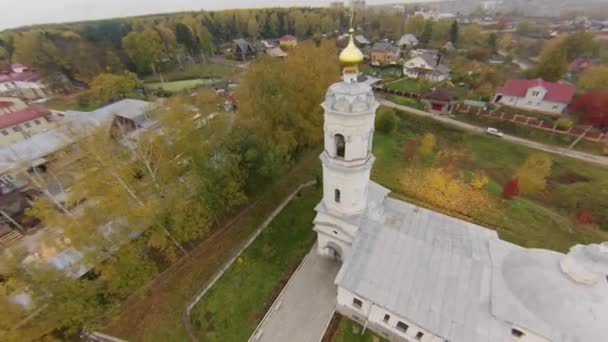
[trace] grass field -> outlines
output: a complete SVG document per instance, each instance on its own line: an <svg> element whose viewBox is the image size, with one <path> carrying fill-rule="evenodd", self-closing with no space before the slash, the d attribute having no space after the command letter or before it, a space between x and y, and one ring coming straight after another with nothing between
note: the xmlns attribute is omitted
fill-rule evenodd
<svg viewBox="0 0 608 342"><path fill-rule="evenodd" d="M194 308L192 314L193 325L200 339L206 341L246 341L253 332L268 308L280 291L280 286L287 281L290 271L294 270L313 244L315 235L312 229L312 222L315 213L314 208L321 198L320 190L309 188L302 190L301 196L295 197L260 236L246 250Z"/></svg>
<svg viewBox="0 0 608 342"><path fill-rule="evenodd" d="M213 83L216 79L193 79L191 80L171 81L162 83L158 82L152 83L146 83L145 87L152 90L157 89L162 89L174 93L199 87L205 85Z"/></svg>
<svg viewBox="0 0 608 342"><path fill-rule="evenodd" d="M414 79L409 78L405 78L403 79L398 81L394 83L387 84L385 88L397 89L395 90L400 90L412 93L417 93L417 81Z"/></svg>
<svg viewBox="0 0 608 342"><path fill-rule="evenodd" d="M160 278L148 286L140 296L122 307L111 315L111 318L95 329L131 341L184 341L189 340L182 321L182 313L188 301L240 247L283 199L300 184L310 180L320 173L320 164L318 160L319 150L310 150L303 154L291 170L271 189L250 200L256 203L228 225L219 230L193 250L191 255L182 262L178 262L172 276L168 278Z"/></svg>
<svg viewBox="0 0 608 342"><path fill-rule="evenodd" d="M528 197L522 197L512 200L504 200L500 197L501 185L510 178L529 156L541 152L522 146L513 144L488 136L471 134L435 121L431 119L399 112L400 122L399 129L389 136L376 131L374 141L374 153L377 159L372 172L373 179L393 190L393 195L424 206L440 210L432 203L425 203L403 191L399 179L401 173L409 167L422 168L426 167L425 163L406 161L403 150L406 143L411 139L419 139L427 132L433 133L437 138L436 151L457 151L467 156L448 165L442 165L462 174L483 170L491 180L485 189L498 204L503 214L498 218L481 213L462 215L466 219L497 230L503 239L528 247L541 247L565 252L572 244L598 242L608 239L608 169L600 167L577 160L551 155L554 163L546 190L542 193ZM573 214L581 208L588 209L600 217L601 221L597 224L584 226L574 223Z"/></svg>
<svg viewBox="0 0 608 342"><path fill-rule="evenodd" d="M77 111L91 111L97 109L97 104L93 103L92 102L84 106L80 104L78 98L79 94L73 94L71 95L60 95L40 104L41 105L49 109L60 111L74 110Z"/></svg>
<svg viewBox="0 0 608 342"><path fill-rule="evenodd" d="M345 317L342 317L339 322L334 336L331 342L386 342L387 340L375 334L371 330L367 329L364 334L361 334L363 327L359 324Z"/></svg>
<svg viewBox="0 0 608 342"><path fill-rule="evenodd" d="M228 65L221 63L207 62L209 63L190 64L181 69L177 69L165 72L162 73L164 80L168 82L175 81L198 79L217 78L231 77L239 73L239 69L234 66ZM151 75L143 78L143 81L147 83L156 83L160 82L160 76L156 75Z"/></svg>
<svg viewBox="0 0 608 342"><path fill-rule="evenodd" d="M528 127L511 122L487 117L483 117L478 115L464 114L457 113L454 116L457 120L469 123L482 127L493 127L499 129L505 133L512 135L547 144L562 147L568 147L572 142L576 140L575 136L565 134L555 133L539 129ZM573 148L579 151L601 155L603 151L601 144L583 139Z"/></svg>

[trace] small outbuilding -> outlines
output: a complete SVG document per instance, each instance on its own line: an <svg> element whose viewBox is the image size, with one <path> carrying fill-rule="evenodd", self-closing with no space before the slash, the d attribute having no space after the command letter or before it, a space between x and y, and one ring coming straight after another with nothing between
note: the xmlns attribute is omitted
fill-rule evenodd
<svg viewBox="0 0 608 342"><path fill-rule="evenodd" d="M292 35L287 34L280 38L279 43L280 47L284 48L288 48L297 46L298 45L298 41L296 37Z"/></svg>
<svg viewBox="0 0 608 342"><path fill-rule="evenodd" d="M438 87L433 90L423 95L422 102L426 104L426 109L431 112L437 114L451 114L453 107L453 99L454 97L452 93L448 88Z"/></svg>
<svg viewBox="0 0 608 342"><path fill-rule="evenodd" d="M233 40L233 54L235 59L243 61L252 58L256 56L256 49L247 41L241 38Z"/></svg>

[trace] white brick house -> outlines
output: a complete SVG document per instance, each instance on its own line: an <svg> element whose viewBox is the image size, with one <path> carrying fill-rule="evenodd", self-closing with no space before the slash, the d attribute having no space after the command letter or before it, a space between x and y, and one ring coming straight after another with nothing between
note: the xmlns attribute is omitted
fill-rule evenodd
<svg viewBox="0 0 608 342"><path fill-rule="evenodd" d="M421 78L425 78L434 82L440 82L449 78L450 70L446 65L442 64L440 55L423 54L412 58L404 63L403 70L405 76L416 79Z"/></svg>
<svg viewBox="0 0 608 342"><path fill-rule="evenodd" d="M521 109L541 112L549 114L558 115L562 114L573 98L575 91L574 85L565 83L548 82L540 78L531 80L521 79L516 79L508 80L502 88L497 89L494 99L495 103Z"/></svg>

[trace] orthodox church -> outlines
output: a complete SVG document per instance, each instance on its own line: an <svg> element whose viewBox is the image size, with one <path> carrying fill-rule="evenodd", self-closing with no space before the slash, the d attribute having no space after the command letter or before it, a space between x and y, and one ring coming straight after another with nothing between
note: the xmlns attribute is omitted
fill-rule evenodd
<svg viewBox="0 0 608 342"><path fill-rule="evenodd" d="M324 110L324 150L320 157L323 168L323 199L315 209L314 229L318 235L317 252L323 256L338 260L342 265L336 278L338 311L392 341L475 342L513 341L596 342L608 341L608 243L573 246L567 254L541 249L528 249L501 240L495 231L388 197L389 190L369 180L374 160L372 149L375 115L379 105L369 85L359 81L358 65L363 61L363 55L354 42L351 30L350 42L340 55L343 71L343 80L330 86L322 106Z"/></svg>

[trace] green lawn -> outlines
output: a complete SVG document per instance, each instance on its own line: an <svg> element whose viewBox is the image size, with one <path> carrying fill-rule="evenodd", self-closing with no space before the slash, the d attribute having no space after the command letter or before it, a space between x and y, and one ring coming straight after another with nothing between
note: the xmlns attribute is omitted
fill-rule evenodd
<svg viewBox="0 0 608 342"><path fill-rule="evenodd" d="M359 324L347 318L342 317L339 323L336 331L331 342L383 342L387 340L375 334L371 330L367 329L364 334L361 334L363 327Z"/></svg>
<svg viewBox="0 0 608 342"><path fill-rule="evenodd" d="M192 311L192 322L198 336L205 341L246 341L253 332L280 290L280 286L287 281L291 271L295 270L298 264L314 243L315 234L312 229L312 222L315 213L314 208L321 198L320 189L307 188L302 191L301 196L296 196L279 215L273 220L269 226L245 251Z"/></svg>
<svg viewBox="0 0 608 342"><path fill-rule="evenodd" d="M145 86L148 89L154 90L155 89L162 89L166 91L173 92L178 92L195 88L212 83L216 80L212 79L193 79L191 80L186 80L167 82L162 83L158 82L152 83L146 83Z"/></svg>
<svg viewBox="0 0 608 342"><path fill-rule="evenodd" d="M373 179L393 190L393 195L424 206L436 209L432 203L423 203L400 189L399 174L408 167L425 167L424 163L411 163L406 161L403 154L403 148L409 139L418 139L427 132L433 133L437 139L436 151L452 150L461 152L468 156L449 166L462 173L483 170L493 181L485 188L498 203L503 214L500 218L471 213L466 219L497 230L503 239L528 247L539 247L565 251L574 244L597 242L608 239L608 173L608 169L573 159L552 155L554 163L548 185L544 193L533 196L508 201L500 198L501 185L511 177L530 155L542 152L484 135L472 134L430 119L399 112L400 122L398 131L389 136L376 131L374 141L374 153L377 159L372 172ZM600 224L590 227L582 227L574 223L572 217L579 208L587 209L599 216L603 216Z"/></svg>
<svg viewBox="0 0 608 342"><path fill-rule="evenodd" d="M418 109L423 110L424 110L424 105L421 101L413 99L395 95L385 95L385 98L390 101L398 104Z"/></svg>
<svg viewBox="0 0 608 342"><path fill-rule="evenodd" d="M78 94L74 94L70 95L61 95L54 97L47 101L39 104L49 109L60 111L74 110L75 111L91 111L97 109L97 104L92 102L88 104L84 105L80 104L78 98Z"/></svg>
<svg viewBox="0 0 608 342"><path fill-rule="evenodd" d="M493 127L499 129L505 133L512 135L547 144L562 147L568 147L572 142L576 140L576 137L570 135L551 132L539 129L528 127L508 121L476 115L456 113L454 116L457 120L469 123L482 127ZM575 146L575 150L601 155L603 151L601 144L583 139Z"/></svg>
<svg viewBox="0 0 608 342"><path fill-rule="evenodd" d="M403 79L398 81L394 83L387 84L386 87L389 88L393 89L400 90L412 93L417 93L417 81L414 79L409 78L405 78Z"/></svg>
<svg viewBox="0 0 608 342"><path fill-rule="evenodd" d="M163 72L162 74L165 81L175 81L195 79L217 78L232 77L239 73L239 69L234 66L228 65L221 63L207 62L209 63L203 63L187 65L183 68ZM160 75L150 75L143 78L143 82L150 83L160 82Z"/></svg>

